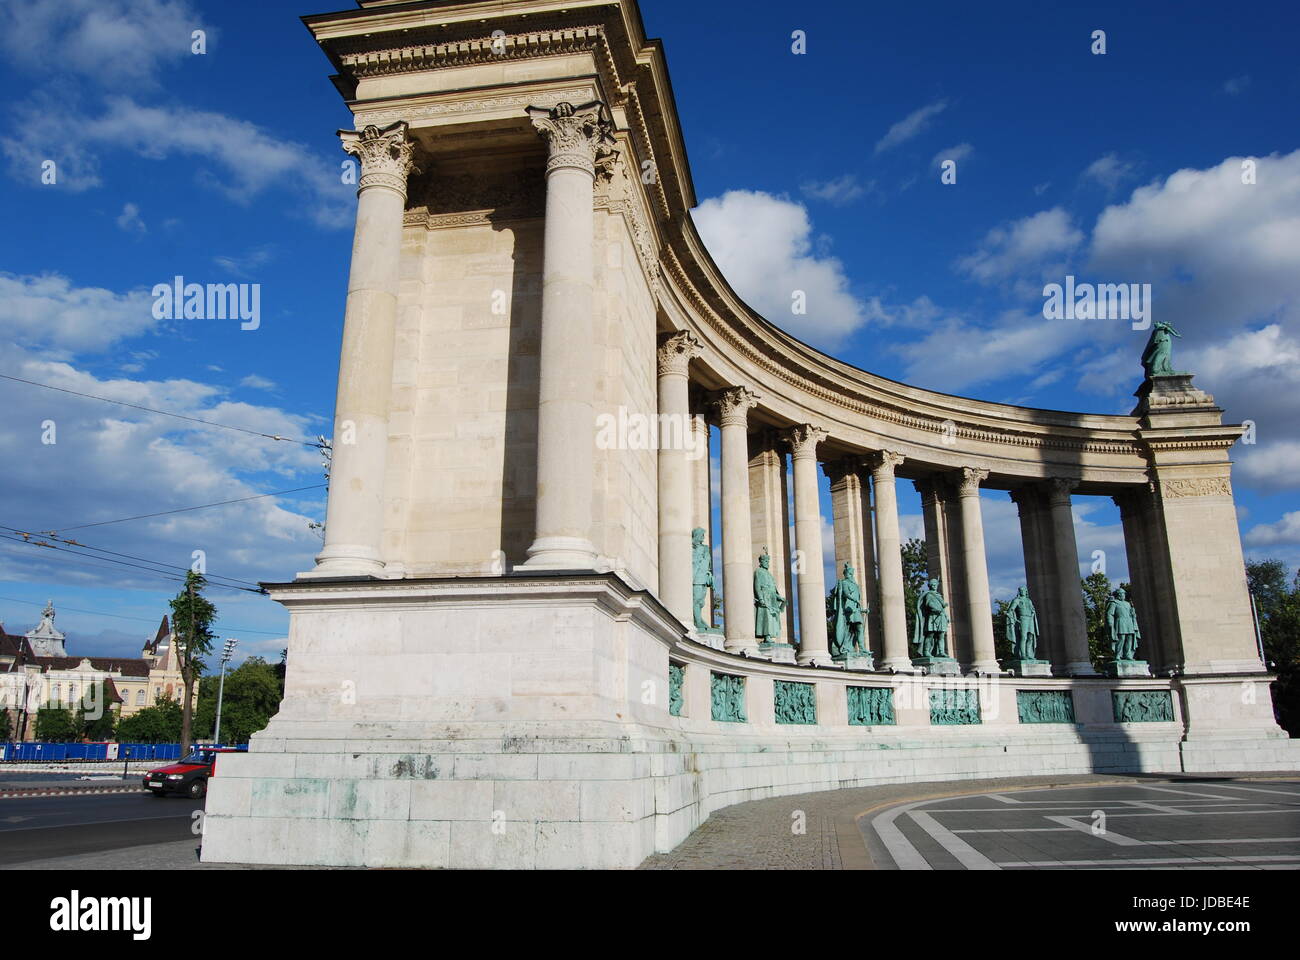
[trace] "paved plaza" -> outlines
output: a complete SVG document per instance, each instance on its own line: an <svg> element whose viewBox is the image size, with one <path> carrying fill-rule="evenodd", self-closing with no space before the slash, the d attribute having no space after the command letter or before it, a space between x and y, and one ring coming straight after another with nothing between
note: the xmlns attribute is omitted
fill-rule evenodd
<svg viewBox="0 0 1300 960"><path fill-rule="evenodd" d="M1132 777L1060 776L1049 781L993 780L962 784L901 784L757 801L719 810L677 850L647 859L642 869L936 869L971 870L1104 869L1300 869L1300 782L1286 779Z"/></svg>

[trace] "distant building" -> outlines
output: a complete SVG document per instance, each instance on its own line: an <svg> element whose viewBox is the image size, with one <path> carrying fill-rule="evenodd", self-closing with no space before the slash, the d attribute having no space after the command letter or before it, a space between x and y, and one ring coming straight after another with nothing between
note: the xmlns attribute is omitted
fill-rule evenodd
<svg viewBox="0 0 1300 960"><path fill-rule="evenodd" d="M107 707L125 718L163 699L181 699L184 684L167 616L163 616L156 634L144 643L140 658L68 656L65 636L54 627L55 612L52 600L46 607L39 624L23 636L8 635L0 625L0 709L7 710L19 720L9 736L34 739L34 714L43 706L59 705L69 708L79 704L89 690L103 683ZM197 703L198 687L195 683L193 700Z"/></svg>

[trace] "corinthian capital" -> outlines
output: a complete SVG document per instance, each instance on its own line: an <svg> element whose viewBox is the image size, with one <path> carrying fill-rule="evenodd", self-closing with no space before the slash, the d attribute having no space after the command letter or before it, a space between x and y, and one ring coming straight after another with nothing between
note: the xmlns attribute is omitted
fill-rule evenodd
<svg viewBox="0 0 1300 960"><path fill-rule="evenodd" d="M702 348L698 340L688 331L678 331L674 333L666 334L661 338L657 356L659 376L673 375L686 376L690 360L699 356Z"/></svg>
<svg viewBox="0 0 1300 960"><path fill-rule="evenodd" d="M989 470L967 467L963 467L956 476L960 495L964 497L978 496L980 483L989 477Z"/></svg>
<svg viewBox="0 0 1300 960"><path fill-rule="evenodd" d="M594 176L598 165L605 169L618 157L614 149L613 122L605 105L599 101L593 101L576 107L569 102L562 102L551 108L531 106L526 109L534 127L548 143L550 150L547 172L567 166L581 169Z"/></svg>
<svg viewBox="0 0 1300 960"><path fill-rule="evenodd" d="M817 445L828 437L828 431L808 423L790 428L786 435L791 446L793 459L809 458L815 458Z"/></svg>
<svg viewBox="0 0 1300 960"><path fill-rule="evenodd" d="M748 410L757 405L758 396L747 387L740 386L724 390L717 394L715 401L719 414L720 426L737 425L745 425L747 421Z"/></svg>
<svg viewBox="0 0 1300 960"><path fill-rule="evenodd" d="M1080 484L1077 480L1058 478L1054 478L1047 481L1047 491L1049 503L1055 505L1070 504L1072 491Z"/></svg>
<svg viewBox="0 0 1300 960"><path fill-rule="evenodd" d="M408 137L408 124L402 120L381 128L369 124L361 132L342 130L338 131L344 151L358 158L361 164L362 174L359 183L360 190L370 186L386 186L406 196L407 178L412 169L418 170L413 161L414 144Z"/></svg>
<svg viewBox="0 0 1300 960"><path fill-rule="evenodd" d="M893 480L895 467L904 462L905 457L901 453L887 450L881 450L869 454L866 459L875 478Z"/></svg>

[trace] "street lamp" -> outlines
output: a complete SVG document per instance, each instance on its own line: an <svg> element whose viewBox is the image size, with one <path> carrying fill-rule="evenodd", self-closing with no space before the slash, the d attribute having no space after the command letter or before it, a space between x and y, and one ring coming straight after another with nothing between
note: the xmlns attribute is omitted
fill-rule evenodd
<svg viewBox="0 0 1300 960"><path fill-rule="evenodd" d="M224 679L227 665L232 658L234 650L239 643L237 639L230 638L225 641L221 658L221 673L215 723L214 738L214 744L220 744L220 733L222 705L224 690Z"/></svg>

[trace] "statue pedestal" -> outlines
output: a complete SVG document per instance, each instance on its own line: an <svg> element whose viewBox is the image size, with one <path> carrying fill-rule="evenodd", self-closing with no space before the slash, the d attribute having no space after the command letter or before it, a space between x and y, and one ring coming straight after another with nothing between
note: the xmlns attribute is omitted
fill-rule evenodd
<svg viewBox="0 0 1300 960"><path fill-rule="evenodd" d="M1101 670L1104 676L1119 678L1130 677L1151 677L1148 662L1135 660L1112 660L1102 664Z"/></svg>
<svg viewBox="0 0 1300 960"><path fill-rule="evenodd" d="M874 659L869 652L864 654L851 654L843 658L832 660L835 664L847 670L873 672L875 668Z"/></svg>
<svg viewBox="0 0 1300 960"><path fill-rule="evenodd" d="M937 676L957 676L961 675L960 665L952 657L916 657L912 662L914 666L923 669L928 675Z"/></svg>
<svg viewBox="0 0 1300 960"><path fill-rule="evenodd" d="M1155 376L1145 380L1134 394L1138 403L1130 415L1142 417L1152 414L1177 414L1194 411L1217 410L1213 396L1192 385L1193 375L1189 373L1176 373Z"/></svg>
<svg viewBox="0 0 1300 960"><path fill-rule="evenodd" d="M793 645L780 642L770 642L764 641L759 644L759 654L775 663L785 663L792 664L796 663L795 650Z"/></svg>
<svg viewBox="0 0 1300 960"><path fill-rule="evenodd" d="M699 643L716 650L725 650L725 635L720 631L715 630L701 631L697 629L692 632L691 636Z"/></svg>
<svg viewBox="0 0 1300 960"><path fill-rule="evenodd" d="M1038 660L1009 660L1004 663L1005 668L1014 674L1025 677L1048 677L1052 676L1050 661Z"/></svg>

